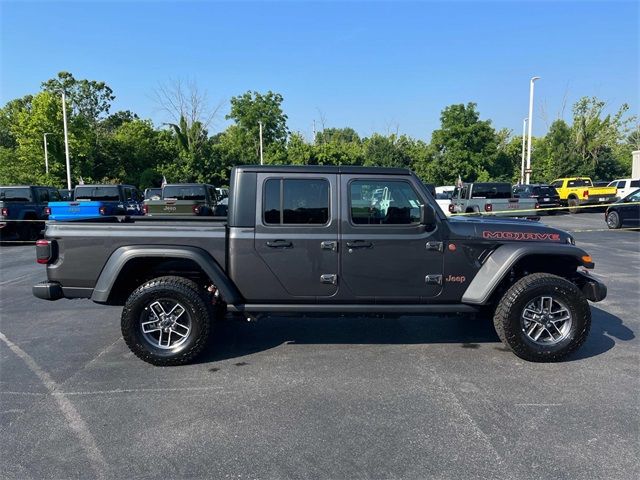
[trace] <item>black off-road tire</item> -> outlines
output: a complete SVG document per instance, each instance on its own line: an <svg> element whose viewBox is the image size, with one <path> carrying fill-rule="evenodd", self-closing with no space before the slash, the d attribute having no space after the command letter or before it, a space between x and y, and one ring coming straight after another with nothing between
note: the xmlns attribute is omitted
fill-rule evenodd
<svg viewBox="0 0 640 480"><path fill-rule="evenodd" d="M183 277L175 276L164 276L152 279L135 290L128 298L123 309L121 320L121 331L126 344L137 357L144 361L157 366L172 366L181 365L191 362L203 349L207 343L210 333L215 313L209 298L196 283ZM191 329L185 342L173 349L162 349L154 346L144 339L141 326L141 320L145 308L158 299L169 299L174 300L184 306L189 315L191 323Z"/></svg>
<svg viewBox="0 0 640 480"><path fill-rule="evenodd" d="M568 200L568 210L571 214L575 214L579 213L579 203L577 199L575 198L571 198L569 199Z"/></svg>
<svg viewBox="0 0 640 480"><path fill-rule="evenodd" d="M621 227L621 223L619 214L615 211L611 211L607 214L606 221L607 227L610 229L618 229Z"/></svg>
<svg viewBox="0 0 640 480"><path fill-rule="evenodd" d="M524 277L511 286L499 301L494 316L494 326L499 337L507 347L511 349L517 356L528 361L539 362L553 362L561 360L576 350L586 341L591 325L591 310L586 298L576 285L561 277L545 273L535 273ZM572 317L572 323L567 335L563 340L556 344L543 346L532 341L523 330L521 319L521 315L525 306L535 298L542 295L550 295L562 300L569 310Z"/></svg>

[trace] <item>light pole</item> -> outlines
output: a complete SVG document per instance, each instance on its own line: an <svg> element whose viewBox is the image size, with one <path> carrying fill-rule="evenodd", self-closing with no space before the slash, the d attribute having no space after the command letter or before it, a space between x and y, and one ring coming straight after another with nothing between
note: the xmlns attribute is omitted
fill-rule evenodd
<svg viewBox="0 0 640 480"><path fill-rule="evenodd" d="M67 184L67 188L71 191L71 180L70 161L68 139L67 123L66 110L66 96L64 91L62 91L62 100L63 120L64 132L65 152L66 162Z"/></svg>
<svg viewBox="0 0 640 480"><path fill-rule="evenodd" d="M530 183L531 165L532 138L533 101L534 95L534 82L540 79L540 77L535 76L530 79L530 94L529 103L528 126L528 134L527 157L525 175L525 182L527 185Z"/></svg>
<svg viewBox="0 0 640 480"><path fill-rule="evenodd" d="M45 165L45 169L47 176L49 173L48 155L47 140L47 135L53 134L51 132L47 132L43 134L44 140L44 145Z"/></svg>
<svg viewBox="0 0 640 480"><path fill-rule="evenodd" d="M524 184L525 165L526 153L526 127L528 120L526 117L523 121L522 142L521 165L521 170L519 183L520 185Z"/></svg>
<svg viewBox="0 0 640 480"><path fill-rule="evenodd" d="M262 121L259 121L259 131L260 151L260 165L263 165L263 126Z"/></svg>

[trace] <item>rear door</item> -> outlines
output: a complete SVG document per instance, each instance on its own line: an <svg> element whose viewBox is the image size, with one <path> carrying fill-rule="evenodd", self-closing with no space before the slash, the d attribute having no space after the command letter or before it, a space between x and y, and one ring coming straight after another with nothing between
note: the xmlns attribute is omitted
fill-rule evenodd
<svg viewBox="0 0 640 480"><path fill-rule="evenodd" d="M437 296L442 291L443 255L443 243L438 228L428 232L420 223L420 206L427 203L426 193L416 184L405 177L341 175L342 221L340 248L343 288L347 288L359 301L414 303ZM381 190L383 194L380 199L373 193Z"/></svg>
<svg viewBox="0 0 640 480"><path fill-rule="evenodd" d="M288 297L329 297L338 292L338 219L337 174L301 174L259 173L257 181L258 208L256 212L256 223L254 247L258 255L273 274L274 281L279 282ZM287 300L287 297L273 300Z"/></svg>

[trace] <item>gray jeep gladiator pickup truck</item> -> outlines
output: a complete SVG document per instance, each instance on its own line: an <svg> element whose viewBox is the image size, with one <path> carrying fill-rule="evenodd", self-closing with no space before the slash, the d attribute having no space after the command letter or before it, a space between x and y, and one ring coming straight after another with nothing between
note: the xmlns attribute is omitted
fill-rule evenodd
<svg viewBox="0 0 640 480"><path fill-rule="evenodd" d="M87 221L50 222L36 248L37 262L46 264L48 280L32 287L35 296L43 299L88 298L98 303L124 306L121 319L122 334L130 349L143 360L156 365L177 365L189 362L203 349L212 331L213 320L229 311L249 317L264 313L354 313L399 314L483 313L492 317L499 337L516 355L531 361L557 361L577 349L587 338L592 317L587 299L596 302L606 297L606 287L586 272L595 266L590 256L576 245L568 233L526 220L470 217L447 219L419 178L407 169L313 166L242 166L232 170L228 217L222 221L204 217L115 217L110 224ZM381 190L387 192L383 199L373 198Z"/></svg>

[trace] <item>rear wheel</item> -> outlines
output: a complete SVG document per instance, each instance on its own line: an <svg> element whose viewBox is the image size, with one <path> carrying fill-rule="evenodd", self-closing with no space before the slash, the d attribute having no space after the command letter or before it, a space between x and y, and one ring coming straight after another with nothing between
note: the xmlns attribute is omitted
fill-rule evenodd
<svg viewBox="0 0 640 480"><path fill-rule="evenodd" d="M526 276L515 283L503 296L499 302L494 317L494 325L501 340L519 357L529 361L548 362L561 360L581 346L587 338L591 323L591 312L588 302L580 290L574 284L563 278L545 273L537 273Z"/></svg>
<svg viewBox="0 0 640 480"><path fill-rule="evenodd" d="M185 364L194 359L202 350L206 344L211 328L211 320L214 315L213 308L205 293L192 281L182 277L166 276L152 279L134 291L127 300L122 313L121 327L123 338L133 353L141 359L154 365L165 366Z"/></svg>
<svg viewBox="0 0 640 480"><path fill-rule="evenodd" d="M571 198L569 199L568 200L568 209L571 214L574 214L579 213L579 204L577 199L575 198Z"/></svg>
<svg viewBox="0 0 640 480"><path fill-rule="evenodd" d="M621 227L621 223L619 215L616 211L611 211L607 213L606 219L607 227L610 229L617 229Z"/></svg>

